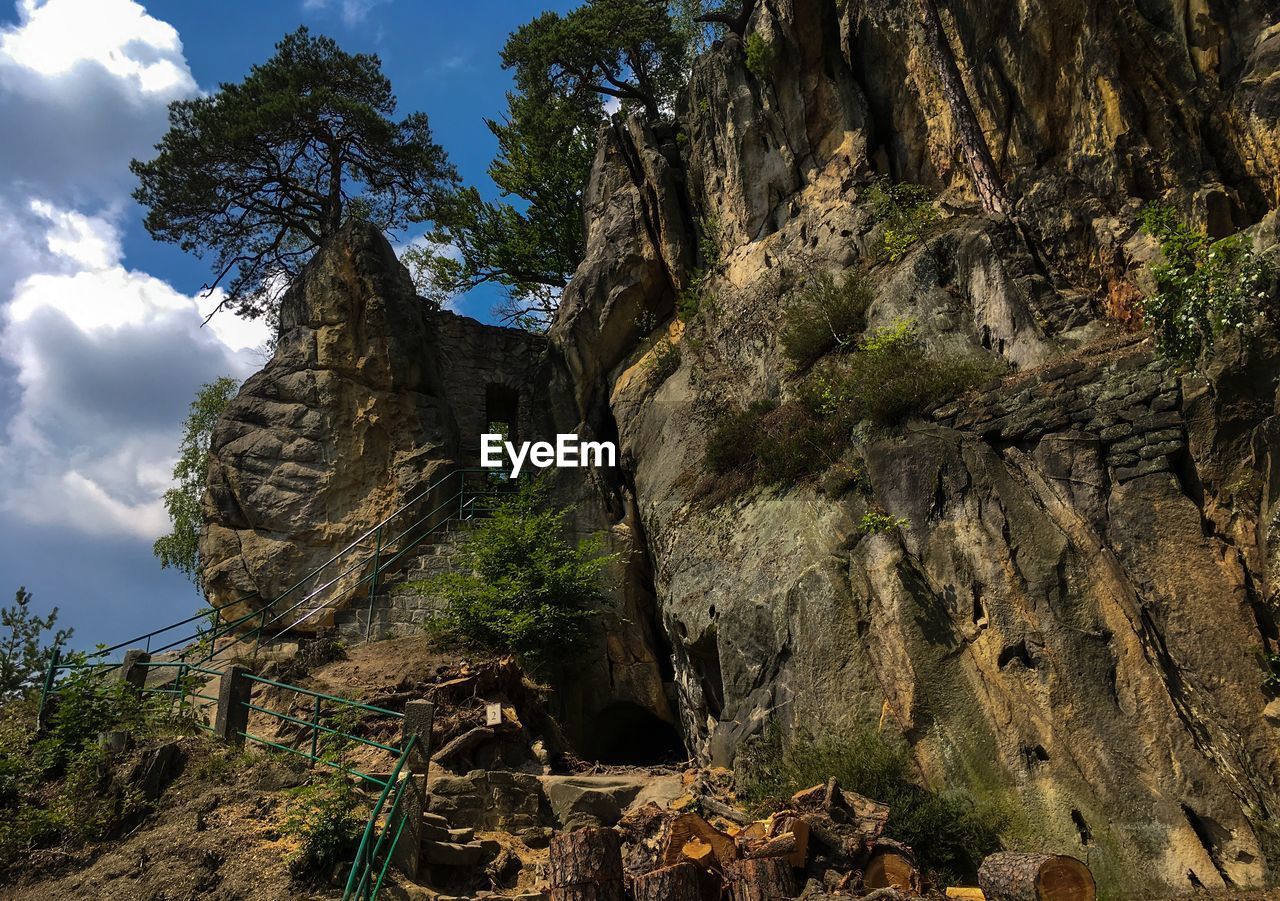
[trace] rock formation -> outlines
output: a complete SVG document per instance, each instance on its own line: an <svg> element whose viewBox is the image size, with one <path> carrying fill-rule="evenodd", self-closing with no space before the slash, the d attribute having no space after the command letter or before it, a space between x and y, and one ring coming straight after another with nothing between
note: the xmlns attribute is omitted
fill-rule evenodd
<svg viewBox="0 0 1280 901"><path fill-rule="evenodd" d="M1166 0L943 4L943 26L1016 214L1009 219L981 216L909 2L779 0L761 5L751 26L776 52L771 73L752 73L733 35L698 60L672 125L620 118L604 130L586 196L587 255L564 294L543 366L520 360L504 383L549 412L539 427L619 438L623 467L558 489L579 504L578 529L608 528L627 553L620 598L591 673L562 691L577 717L637 710L668 720L674 694L686 746L702 760L726 765L766 723L828 735L867 724L905 739L928 782L1017 810L1022 842L1082 857L1112 894L1260 885L1274 870L1265 853L1280 804L1280 715L1263 658L1276 650L1276 495L1280 488L1280 346L1273 337L1224 341L1206 367L1180 370L1155 354L1134 310L1156 247L1135 222L1146 201L1167 199L1215 236L1248 227L1261 248L1275 245L1280 166L1276 127L1280 33L1274 4ZM458 456L467 421L446 364L478 326L422 313L389 251L370 238L320 256L286 301L278 357L248 383L217 434L204 553L215 598L271 593ZM843 273L870 263L876 295L867 317L874 328L911 316L928 348L962 350L1004 363L1009 375L897 429L867 430L848 453L865 486L828 494L812 483L752 492L713 507L696 489L716 411L796 390L777 338L787 294L815 270ZM943 219L896 262L874 262L879 229L866 206L874 175L926 184L939 193ZM901 529L864 536L858 521L872 507L906 523ZM675 322L677 299L697 278L706 296L697 314ZM654 364L663 342L680 348L674 373ZM357 482L343 481L337 461L360 459ZM332 284L346 301L326 307L316 286Z"/></svg>

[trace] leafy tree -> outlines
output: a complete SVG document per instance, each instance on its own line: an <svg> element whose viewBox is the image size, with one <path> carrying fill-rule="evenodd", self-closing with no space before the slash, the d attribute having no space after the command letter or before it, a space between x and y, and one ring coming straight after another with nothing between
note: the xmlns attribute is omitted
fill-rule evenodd
<svg viewBox="0 0 1280 901"><path fill-rule="evenodd" d="M668 105L683 82L687 51L684 36L664 0L590 0L567 15L547 11L512 34L502 52L503 66L515 70L517 88L535 102L551 96L570 98L593 94L615 98L625 107L639 105L651 119L659 118L661 106Z"/></svg>
<svg viewBox="0 0 1280 901"><path fill-rule="evenodd" d="M501 55L504 67L515 71L516 90L508 95L508 110L504 120L486 122L500 145L487 173L501 192L499 202L486 202L474 188L459 189L438 211L435 243L452 245L454 256L425 249L415 252L413 262L448 293L460 293L488 281L506 287L510 302L498 312L509 321L534 328L545 326L558 303L559 294L584 254L581 200L594 153L597 128L606 119L605 100L617 101L623 109L639 108L654 120L669 106L683 81L690 37L664 0L590 0L565 15L548 11L512 33Z"/></svg>
<svg viewBox="0 0 1280 901"><path fill-rule="evenodd" d="M18 696L38 681L47 668L53 652L63 646L73 634L71 629L55 629L59 609L53 608L47 616L41 617L31 611L30 604L32 596L23 586L17 590L14 605L0 609L0 700Z"/></svg>
<svg viewBox="0 0 1280 901"><path fill-rule="evenodd" d="M377 56L344 53L333 40L300 29L278 42L275 55L237 84L224 84L213 94L170 104L170 127L151 162L133 161L131 168L141 181L134 198L149 210L144 224L155 239L179 244L185 251L214 252L214 276L205 289L210 292L228 279L223 305L251 318L270 311L281 289L318 247L336 231L355 200L362 215L386 230L404 226L410 217L431 218L438 195L457 178L442 149L433 142L425 113L414 113L395 121L396 100Z"/></svg>
<svg viewBox="0 0 1280 901"><path fill-rule="evenodd" d="M461 571L438 576L414 586L446 601L446 610L429 626L439 637L475 647L515 654L534 669L545 671L553 665L566 663L588 638L588 622L605 601L599 574L612 558L601 554L599 537L574 546L562 536L567 510L548 506L546 484L539 480L525 483L514 497L498 505L492 516L472 531L463 547Z"/></svg>
<svg viewBox="0 0 1280 901"><path fill-rule="evenodd" d="M174 567L185 573L197 586L201 585L199 566L198 541L202 524L201 501L205 488L212 432L219 418L237 391L239 383L230 377L223 377L201 387L191 405L183 427L183 435L179 449L179 458L171 473L177 485L164 493L164 503L172 525L172 531L156 540L152 548L163 568Z"/></svg>
<svg viewBox="0 0 1280 901"><path fill-rule="evenodd" d="M508 95L508 114L502 121L485 120L498 142L498 152L487 172L501 193L502 202L485 201L473 187L461 188L441 203L437 218L441 225L431 236L433 246L410 248L405 255L411 268L431 273L427 281L447 294L461 293L488 282L505 286L509 300L498 312L507 321L530 328L544 327L555 309L559 295L585 252L581 200L593 154L596 129L603 117L602 104L594 97L582 102L552 98L541 104L514 92ZM452 254L439 252L444 245L452 249Z"/></svg>

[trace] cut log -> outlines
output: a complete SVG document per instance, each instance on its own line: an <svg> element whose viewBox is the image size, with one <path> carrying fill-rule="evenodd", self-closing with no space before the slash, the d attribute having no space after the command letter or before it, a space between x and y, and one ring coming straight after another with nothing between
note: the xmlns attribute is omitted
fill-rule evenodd
<svg viewBox="0 0 1280 901"><path fill-rule="evenodd" d="M551 889L550 896L554 901L610 901L624 898L623 871L619 836L614 830L602 827L587 827L572 832L555 834L551 839L549 851L549 864Z"/></svg>
<svg viewBox="0 0 1280 901"><path fill-rule="evenodd" d="M979 882L988 901L1094 901L1096 894L1095 882L1087 866L1072 856L1005 852L991 855L985 859L979 869Z"/></svg>
<svg viewBox="0 0 1280 901"><path fill-rule="evenodd" d="M948 887L945 891L946 898L956 901L986 901L985 895L980 888L968 887Z"/></svg>
<svg viewBox="0 0 1280 901"><path fill-rule="evenodd" d="M767 857L734 862L726 868L730 901L775 901L794 897L797 891L793 869L785 858Z"/></svg>
<svg viewBox="0 0 1280 901"><path fill-rule="evenodd" d="M788 858L790 864L797 869L803 869L806 865L808 856L809 828L805 821L797 817L787 815L776 818L773 825L775 833L780 834L789 831L795 838L796 846Z"/></svg>
<svg viewBox="0 0 1280 901"><path fill-rule="evenodd" d="M920 880L913 855L909 847L896 842L889 842L882 839L874 847L863 873L863 887L868 889L885 888L894 888L911 893L918 893L920 888Z"/></svg>
<svg viewBox="0 0 1280 901"><path fill-rule="evenodd" d="M739 845L739 850L742 857L748 859L767 857L786 857L790 865L792 856L799 846L794 834L789 831L769 838L757 841L749 841Z"/></svg>
<svg viewBox="0 0 1280 901"><path fill-rule="evenodd" d="M672 866L684 859L684 848L694 839L710 846L711 851L709 858L700 859L700 863L722 867L738 858L738 853L732 839L709 824L699 815L691 813L681 815L672 821L669 828L662 861L662 866Z"/></svg>
<svg viewBox="0 0 1280 901"><path fill-rule="evenodd" d="M834 778L827 783L798 793L790 800L798 816L805 821L813 838L834 850L856 859L862 856L870 844L880 837L889 814L889 807L855 793L841 790Z"/></svg>
<svg viewBox="0 0 1280 901"><path fill-rule="evenodd" d="M632 883L632 890L635 901L701 901L702 897L699 868L692 863L679 863L669 867L664 867L635 877Z"/></svg>
<svg viewBox="0 0 1280 901"><path fill-rule="evenodd" d="M709 843L697 838L688 841L681 849L681 855L689 861L702 866L708 866L717 864L712 847Z"/></svg>

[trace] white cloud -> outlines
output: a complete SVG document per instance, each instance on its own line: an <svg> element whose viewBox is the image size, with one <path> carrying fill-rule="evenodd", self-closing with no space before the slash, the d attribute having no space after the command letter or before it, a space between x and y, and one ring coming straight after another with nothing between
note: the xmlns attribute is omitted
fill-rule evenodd
<svg viewBox="0 0 1280 901"><path fill-rule="evenodd" d="M348 27L360 24L374 7L390 2L390 0L303 0L303 9L310 12L325 11L337 8L341 15L343 21Z"/></svg>
<svg viewBox="0 0 1280 901"><path fill-rule="evenodd" d="M184 59L178 33L172 26L148 15L143 7L131 0L22 0L18 3L19 25L0 35L0 56L43 76L61 76L87 62L99 65L110 75L133 82L142 92L168 95L191 92L196 86Z"/></svg>
<svg viewBox="0 0 1280 901"><path fill-rule="evenodd" d="M167 488L181 421L197 387L222 375L245 376L258 366L251 349L266 339L265 326L220 315L202 329L203 316L220 298L196 298L125 264L120 229L132 182L128 160L147 155L166 127L166 103L197 91L176 31L130 0L19 0L17 26L0 29L0 120L14 124L0 145L0 361L5 388L0 401L0 521L55 526L91 535L153 540L167 526L160 495Z"/></svg>

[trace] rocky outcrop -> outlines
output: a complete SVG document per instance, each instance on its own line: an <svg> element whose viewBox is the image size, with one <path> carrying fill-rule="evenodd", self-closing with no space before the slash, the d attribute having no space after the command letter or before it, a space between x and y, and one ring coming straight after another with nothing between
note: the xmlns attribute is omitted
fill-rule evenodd
<svg viewBox="0 0 1280 901"><path fill-rule="evenodd" d="M1105 891L1118 895L1264 883L1268 824L1280 802L1280 735L1263 657L1274 649L1274 414L1280 370L1270 341L1224 346L1204 372L1181 372L1155 356L1132 314L1153 249L1134 221L1145 201L1165 197L1215 234L1255 224L1276 201L1274 123L1257 113L1275 102L1273 10L1261 4L1139 3L939 4L970 95L1019 214L1013 223L977 215L949 116L918 43L913 3L782 1L762 5L751 27L775 48L774 71L751 73L733 36L699 60L678 111L677 134L696 234L716 245L700 311L679 325L659 321L646 337L634 311L666 312L673 285L660 277L673 252L655 240L652 220L621 209L676 209L680 178L649 179L605 143L592 178L617 205L590 208L587 258L570 287L551 337L573 361L577 397L608 400L579 406L590 427L617 430L652 563L653 582L673 657L684 737L701 759L726 765L766 722L825 735L869 726L907 741L928 781L1015 809L1022 841L1087 858ZM797 385L777 343L788 293L815 270L844 272L869 265L876 291L870 326L914 318L928 348L990 355L1012 374L903 428L860 433L845 456L865 482L830 496L813 483L757 492L711 507L700 492L703 450L717 412L761 398L789 399ZM865 188L875 173L927 184L942 192L943 221L896 264L877 262ZM643 261L652 278L628 278L625 312L611 280L625 261ZM873 507L905 523L885 534L863 535L858 522ZM656 366L657 338L679 346L679 367ZM656 155L660 140L632 123L626 132Z"/></svg>

